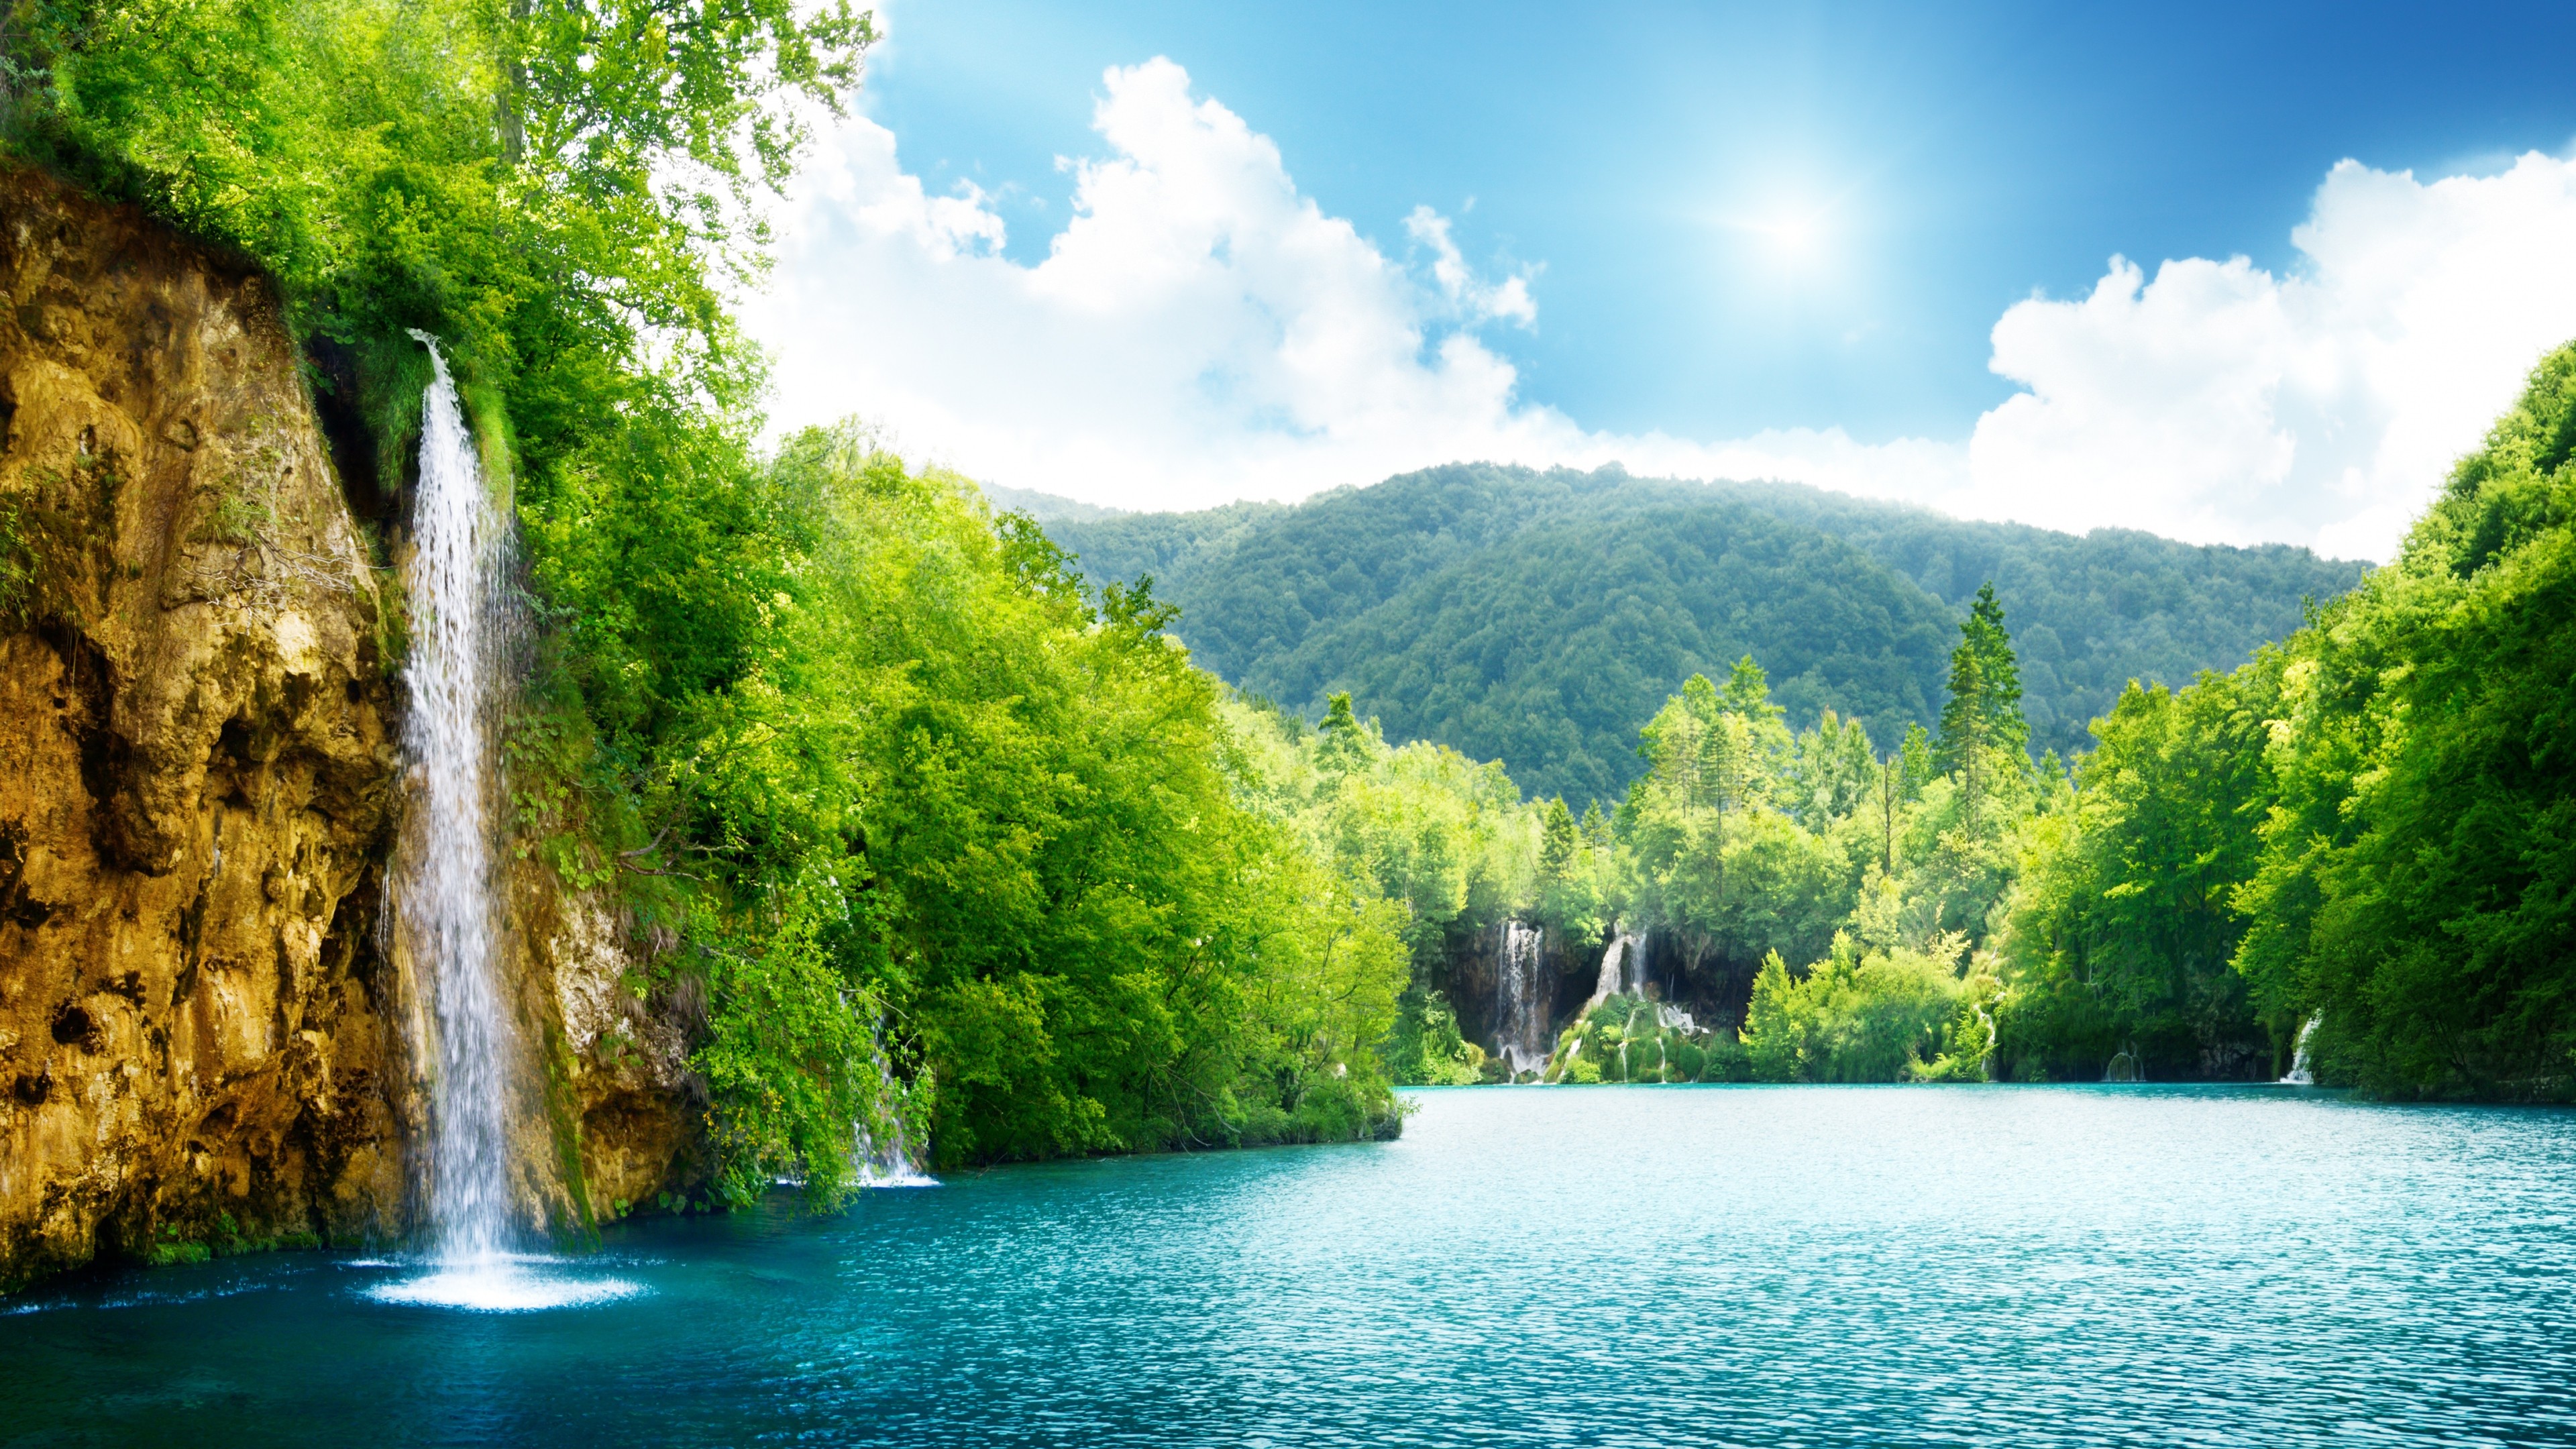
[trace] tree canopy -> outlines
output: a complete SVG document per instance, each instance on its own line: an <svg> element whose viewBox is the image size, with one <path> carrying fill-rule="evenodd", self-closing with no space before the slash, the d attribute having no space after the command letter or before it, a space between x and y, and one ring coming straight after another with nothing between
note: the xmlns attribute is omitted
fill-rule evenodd
<svg viewBox="0 0 2576 1449"><path fill-rule="evenodd" d="M1206 668L1312 716L1332 691L1353 691L1399 738L1426 738L1503 761L1530 790L1615 802L1638 768L1626 736L1689 673L1718 671L1749 649L1767 664L1782 704L1803 725L1829 707L1887 741L1940 718L1948 628L1986 584L2014 602L2023 711L2034 748L2085 748L2085 721L2107 710L2131 678L2180 686L2202 669L2232 667L2299 624L2302 599L2339 596L2362 571L2291 548L2203 548L2118 530L2077 537L2013 525L1980 523L1788 485L1697 483L1462 463L1323 494L1300 505L1238 504L1204 513L1113 516L1033 495L1017 495L1095 581L1151 574L1184 610L1178 629Z"/></svg>

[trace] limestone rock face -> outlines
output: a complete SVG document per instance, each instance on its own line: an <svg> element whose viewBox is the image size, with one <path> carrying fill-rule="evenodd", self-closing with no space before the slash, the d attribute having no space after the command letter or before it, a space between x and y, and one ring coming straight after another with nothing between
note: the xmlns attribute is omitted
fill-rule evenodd
<svg viewBox="0 0 2576 1449"><path fill-rule="evenodd" d="M663 1000L649 1007L630 985L639 950L612 910L594 894L567 890L551 871L523 860L512 875L510 954L518 969L520 1019L536 1023L548 1052L541 1067L550 1097L547 1124L567 1189L580 1195L579 1207L600 1222L652 1207L662 1192L695 1188L704 1181L703 1104L692 1092L688 1069L690 1000Z"/></svg>
<svg viewBox="0 0 2576 1449"><path fill-rule="evenodd" d="M97 204L37 175L0 169L0 793L0 1291L97 1256L148 1257L289 1241L384 1240L413 1230L424 1097L415 975L381 930L401 798L389 572L377 566L338 482L271 285L255 270L206 254L131 210ZM685 1184L700 1135L685 1089L686 1040L630 995L627 947L609 914L525 867L512 873L506 985L546 1090L522 1150L542 1218L560 1230Z"/></svg>
<svg viewBox="0 0 2576 1449"><path fill-rule="evenodd" d="M35 176L0 174L0 559L0 1031L0 1286L116 1248L140 1255L157 1243L374 1232L398 1225L406 1197L397 1118L384 1084L400 1071L373 992L373 932L395 764L376 577L321 446L292 345L265 281L185 247L131 213L86 202Z"/></svg>

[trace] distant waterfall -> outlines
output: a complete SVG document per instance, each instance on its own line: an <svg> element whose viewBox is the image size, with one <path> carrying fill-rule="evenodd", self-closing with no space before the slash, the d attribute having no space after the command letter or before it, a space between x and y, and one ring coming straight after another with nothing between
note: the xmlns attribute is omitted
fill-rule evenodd
<svg viewBox="0 0 2576 1449"><path fill-rule="evenodd" d="M1587 1009L1616 994L1643 994L1647 939L1640 933L1620 932L1615 934L1604 952L1592 995L1587 1003Z"/></svg>
<svg viewBox="0 0 2576 1449"><path fill-rule="evenodd" d="M2320 1021L2322 1013L2311 1015L2302 1025L2294 1042L2294 1060L2288 1072L2277 1083L2287 1086L2315 1086L2311 1060L2310 1040Z"/></svg>
<svg viewBox="0 0 2576 1449"><path fill-rule="evenodd" d="M503 635L496 599L501 530L452 378L433 337L412 332L430 352L434 378L425 394L412 556L404 574L413 633L403 675L409 698L402 732L414 782L397 891L396 919L414 971L429 983L435 1034L429 1139L430 1211L436 1251L448 1261L492 1259L510 1244L513 1218L509 1126L513 1113L512 1033L496 976L497 894L492 803L496 776L491 725Z"/></svg>
<svg viewBox="0 0 2576 1449"><path fill-rule="evenodd" d="M1543 933L1536 927L1509 920L1502 926L1495 1015L1498 1055L1512 1074L1544 1068L1549 1052L1549 1003L1543 999L1540 954Z"/></svg>

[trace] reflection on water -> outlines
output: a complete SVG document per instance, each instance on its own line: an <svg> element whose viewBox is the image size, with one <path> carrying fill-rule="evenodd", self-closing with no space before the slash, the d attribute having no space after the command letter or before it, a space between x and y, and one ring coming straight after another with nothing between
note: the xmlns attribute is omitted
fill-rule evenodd
<svg viewBox="0 0 2576 1449"><path fill-rule="evenodd" d="M2320 1444L2365 1441L2576 1442L2567 1378L2576 1340L2576 1113L2374 1107L2312 1090L2147 1088L1619 1088L1426 1092L1400 1143L1125 1160L959 1174L935 1190L866 1194L846 1217L819 1221L784 1211L619 1229L597 1256L510 1264L534 1286L622 1286L541 1312L466 1312L384 1300L426 1265L300 1253L92 1277L13 1300L0 1320L0 1444L139 1442L728 1444L780 1439L823 1444Z"/></svg>

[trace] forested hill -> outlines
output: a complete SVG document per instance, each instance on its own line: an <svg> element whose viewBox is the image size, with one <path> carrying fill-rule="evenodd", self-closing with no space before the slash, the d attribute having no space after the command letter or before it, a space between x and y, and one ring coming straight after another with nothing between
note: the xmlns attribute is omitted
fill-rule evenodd
<svg viewBox="0 0 2576 1449"><path fill-rule="evenodd" d="M1313 713L1331 690L1351 689L1394 738L1431 738L1506 764L1526 789L1576 799L1616 797L1636 772L1635 728L1683 678L1756 654L1794 718L1828 707L1865 720L1883 748L1911 722L1932 724L1952 625L1982 582L1996 583L2020 651L2033 748L2077 749L2130 678L2181 684L2202 669L2228 669L2301 623L2303 597L2323 601L2351 589L2366 567L2289 547L2208 548L2115 529L2080 537L2017 525L1976 522L1799 486L1633 478L1615 466L1591 473L1462 463L1323 494L1300 505L1238 504L1202 512L1105 516L1088 506L1017 491L995 501L1035 514L1095 584L1151 574L1159 594L1183 608L1178 630L1200 662L1245 689Z"/></svg>

